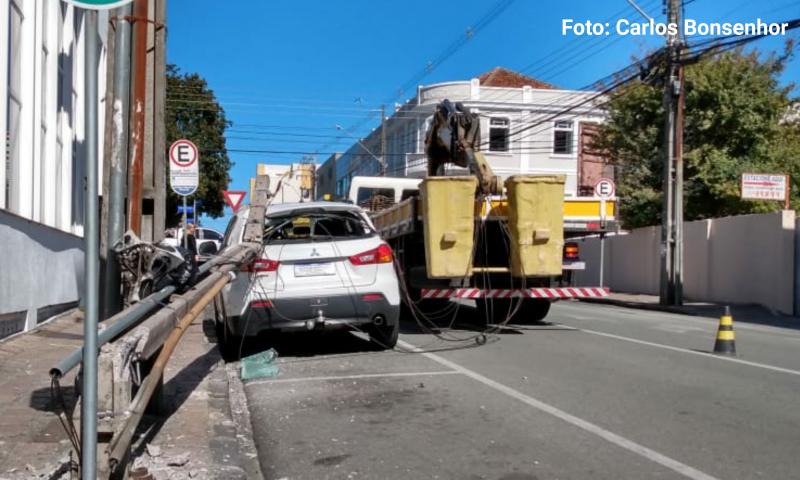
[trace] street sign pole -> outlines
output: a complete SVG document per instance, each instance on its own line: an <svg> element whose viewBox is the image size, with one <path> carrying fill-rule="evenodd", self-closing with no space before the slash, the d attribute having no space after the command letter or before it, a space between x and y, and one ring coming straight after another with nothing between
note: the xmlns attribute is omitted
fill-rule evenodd
<svg viewBox="0 0 800 480"><path fill-rule="evenodd" d="M600 254L599 277L599 286L604 288L604 282L605 242L605 233L603 230L600 234ZM600 217L603 228L605 228L606 212L606 201L604 196L600 204L601 208L601 212Z"/></svg>
<svg viewBox="0 0 800 480"><path fill-rule="evenodd" d="M84 126L85 166L86 174L84 228L84 337L81 379L81 479L86 480L96 480L97 474L97 365L98 350L97 345L99 313L99 234L98 167L98 75L97 68L99 64L98 37L98 10L109 9L129 4L132 0L66 0L85 10L84 29Z"/></svg>
<svg viewBox="0 0 800 480"><path fill-rule="evenodd" d="M601 178L595 183L594 190L595 196L600 197L600 217L603 230L606 226L606 217L607 199L614 197L616 190L614 181L608 178ZM605 232L602 230L599 236L600 248L599 271L599 281L600 287L604 287L604 275L605 253Z"/></svg>
<svg viewBox="0 0 800 480"><path fill-rule="evenodd" d="M182 220L183 230L183 235L182 239L184 248L188 248L188 244L187 235L188 225L187 220L188 222L187 209L187 201L186 196L182 196L183 208L183 216Z"/></svg>
<svg viewBox="0 0 800 480"><path fill-rule="evenodd" d="M84 256L85 280L84 305L84 337L81 406L81 475L84 480L96 479L97 447L97 332L99 316L99 240L98 197L98 76L97 72L98 58L97 44L98 30L97 11L85 11L85 73L85 139L86 185L84 234L85 250Z"/></svg>
<svg viewBox="0 0 800 480"><path fill-rule="evenodd" d="M187 197L195 193L199 184L199 153L197 147L191 141L184 139L176 140L170 147L169 152L170 180L170 185L173 191L182 197L183 209L182 215L183 233L183 244L184 248L188 248L187 234L188 219L187 208ZM195 209L194 217L196 225L196 211Z"/></svg>

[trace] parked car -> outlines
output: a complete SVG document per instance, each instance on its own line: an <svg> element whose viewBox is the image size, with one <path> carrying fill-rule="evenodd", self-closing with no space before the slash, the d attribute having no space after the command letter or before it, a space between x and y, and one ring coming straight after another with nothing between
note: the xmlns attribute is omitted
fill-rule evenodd
<svg viewBox="0 0 800 480"><path fill-rule="evenodd" d="M206 227L198 227L195 232L195 236L198 252L198 263L202 263L218 253L222 246L223 234L213 229ZM183 239L183 228L174 228L168 229L166 238L161 242L176 247L182 245Z"/></svg>
<svg viewBox="0 0 800 480"><path fill-rule="evenodd" d="M265 330L290 331L305 331L344 328L354 328L368 333L372 341L385 348L393 348L398 340L400 303L399 281L394 267L392 250L378 235L365 212L355 205L330 202L303 203L275 205L267 208L262 252L252 265L247 265L223 291L224 314L218 325L221 346L230 353L237 353L243 337L253 336ZM240 243L250 210L245 206L232 219L226 232L223 248Z"/></svg>

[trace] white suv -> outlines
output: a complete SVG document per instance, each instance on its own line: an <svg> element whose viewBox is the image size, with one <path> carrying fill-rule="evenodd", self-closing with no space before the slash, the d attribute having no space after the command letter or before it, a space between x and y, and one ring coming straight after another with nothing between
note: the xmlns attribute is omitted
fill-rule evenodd
<svg viewBox="0 0 800 480"><path fill-rule="evenodd" d="M245 267L223 291L224 309L224 325L220 324L220 344L230 353L235 353L242 336L253 336L264 330L311 330L353 327L367 332L375 343L386 348L393 348L398 340L400 303L399 283L394 267L392 250L379 236L363 210L351 204L327 202L311 202L273 205L267 209L262 253L252 265ZM240 243L250 210L244 206L231 221L226 232L223 248Z"/></svg>

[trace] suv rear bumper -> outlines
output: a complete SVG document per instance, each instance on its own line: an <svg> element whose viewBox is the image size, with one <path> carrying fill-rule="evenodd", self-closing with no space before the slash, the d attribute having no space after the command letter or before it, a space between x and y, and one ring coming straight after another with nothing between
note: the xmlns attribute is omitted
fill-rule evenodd
<svg viewBox="0 0 800 480"><path fill-rule="evenodd" d="M228 327L231 333L238 336L253 336L264 330L295 331L303 331L345 328L349 326L363 326L383 321L385 325L393 326L399 322L400 305L391 305L383 295L377 294L335 295L334 296L281 299L271 299L268 305L251 305L246 308L242 316L228 317ZM379 299L364 299L368 295L380 295Z"/></svg>

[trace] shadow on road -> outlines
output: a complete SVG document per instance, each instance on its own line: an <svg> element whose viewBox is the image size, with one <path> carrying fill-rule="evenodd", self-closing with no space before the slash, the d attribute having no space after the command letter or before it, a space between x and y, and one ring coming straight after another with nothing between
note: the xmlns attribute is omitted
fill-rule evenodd
<svg viewBox="0 0 800 480"><path fill-rule="evenodd" d="M242 358L273 347L281 357L308 357L324 355L331 355L380 352L382 348L368 340L353 335L347 330L339 330L324 332L294 332L290 333L270 332L263 333L255 337L245 338L242 350Z"/></svg>

